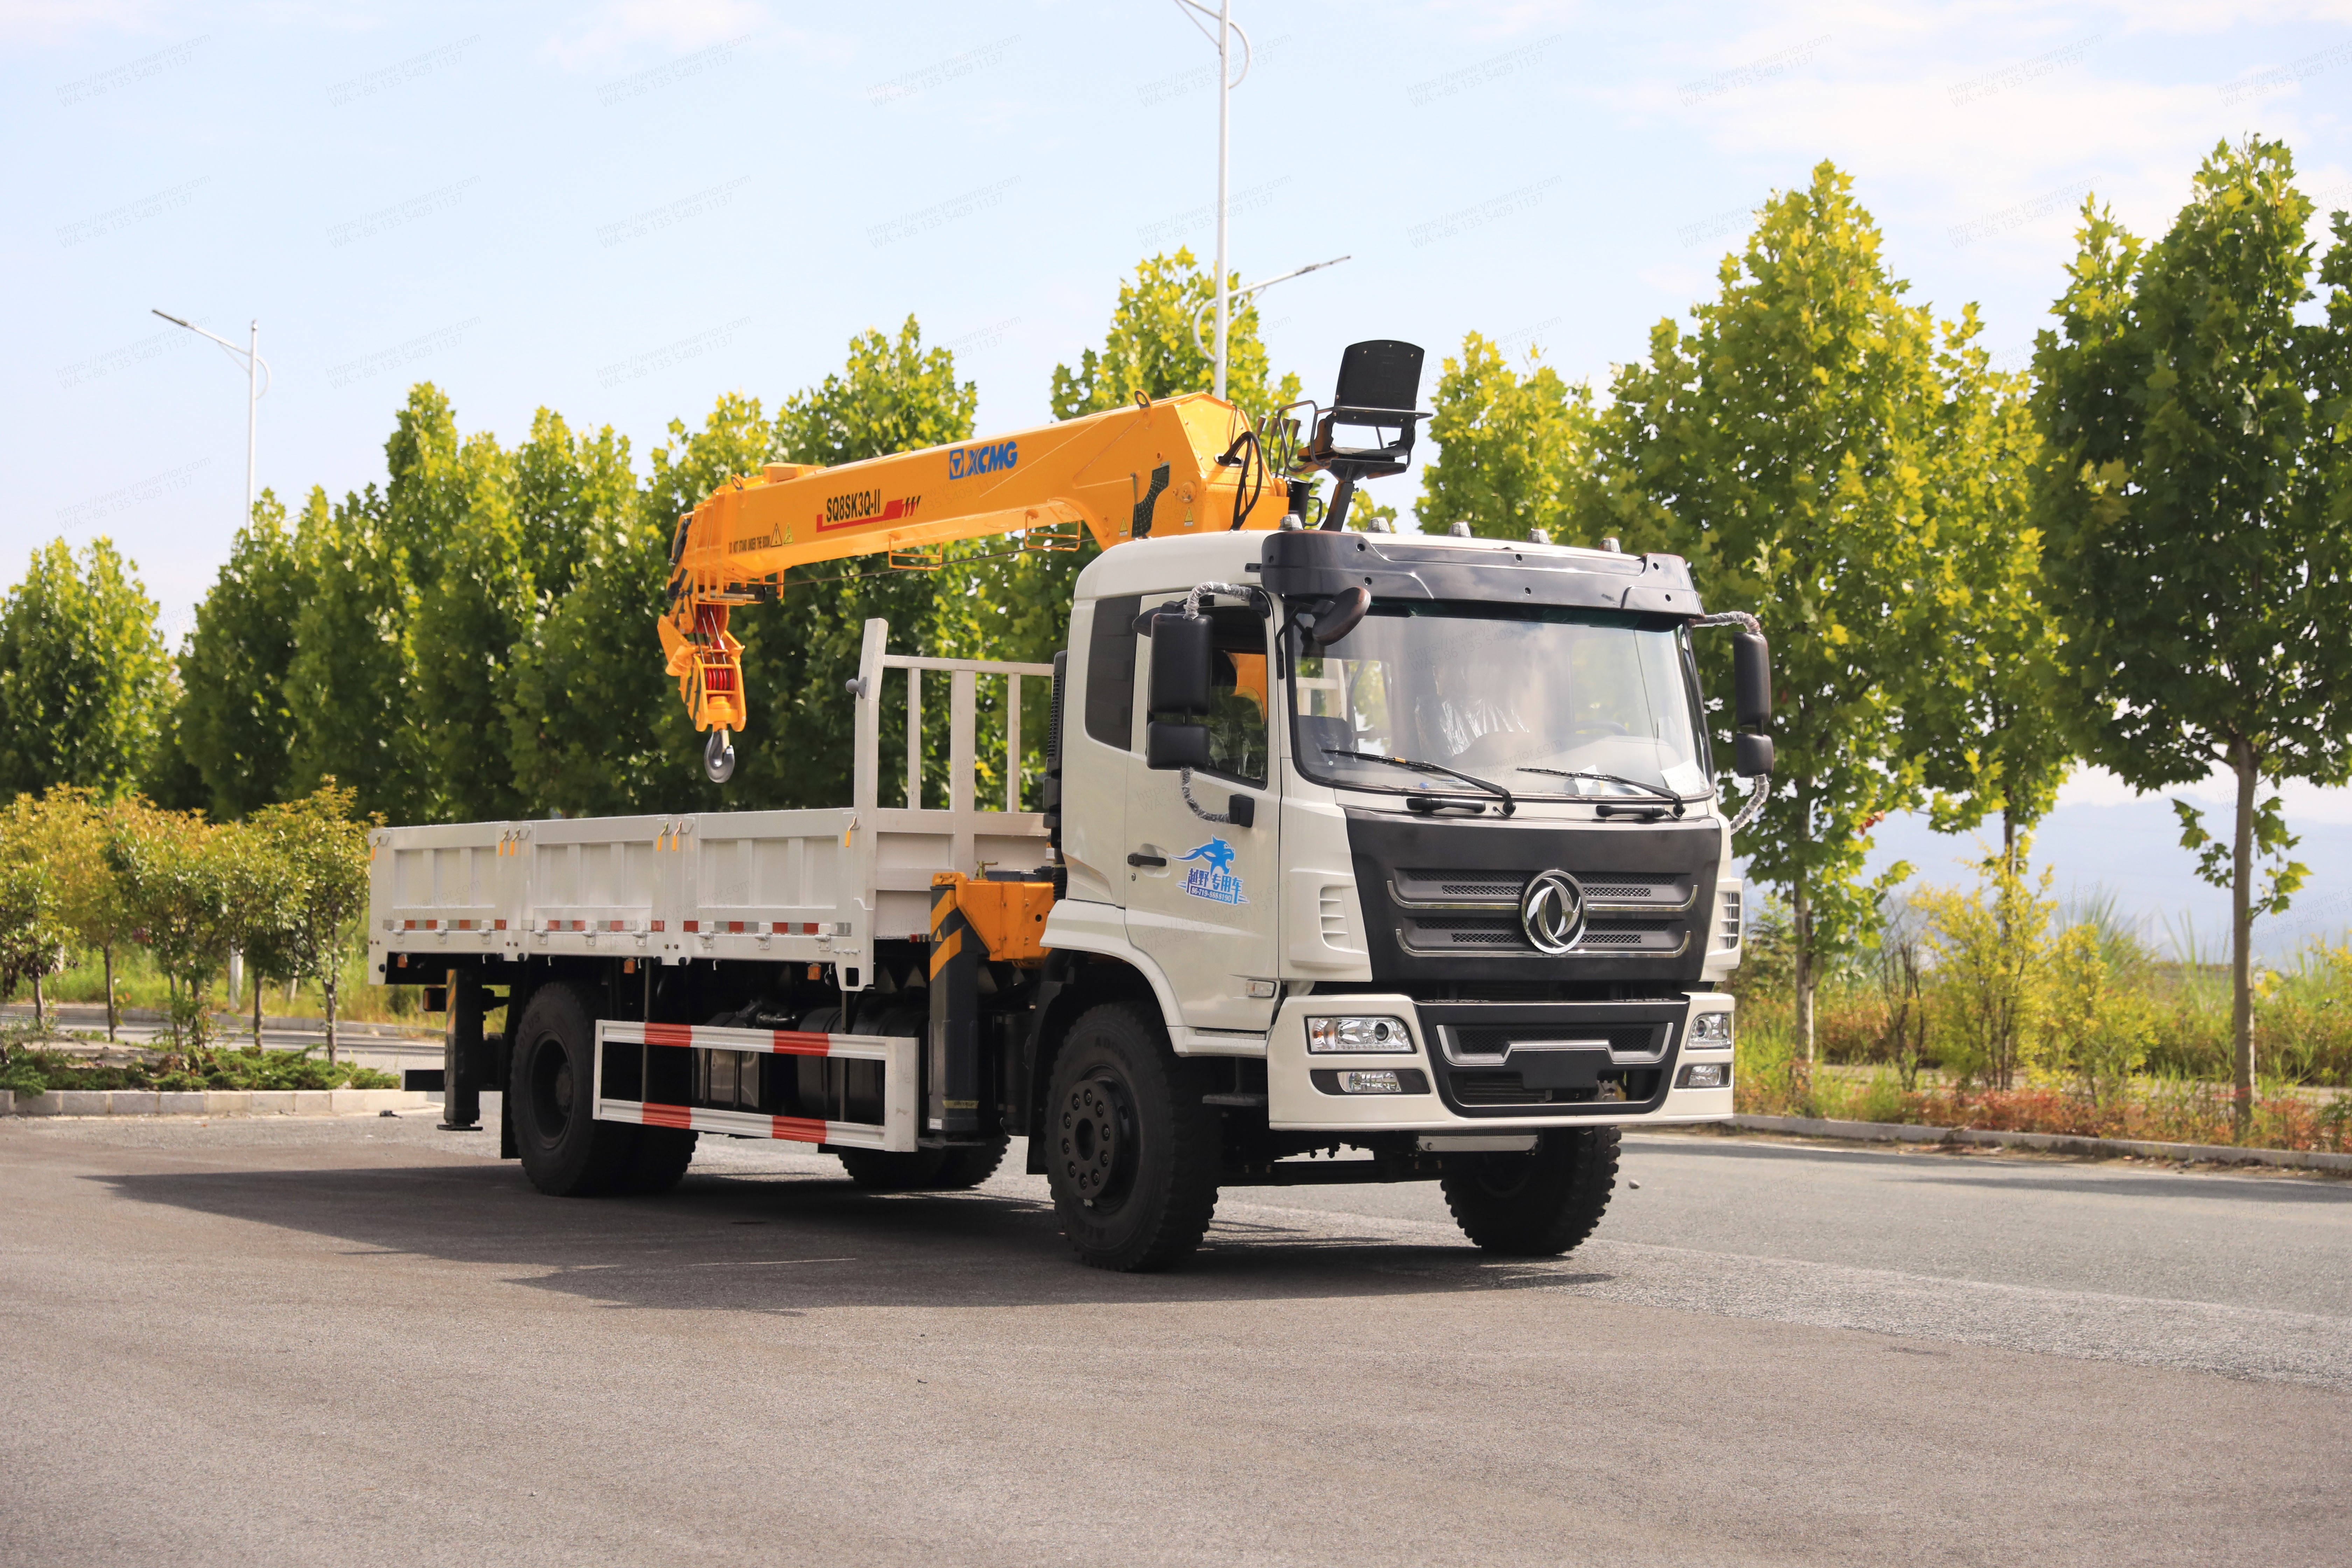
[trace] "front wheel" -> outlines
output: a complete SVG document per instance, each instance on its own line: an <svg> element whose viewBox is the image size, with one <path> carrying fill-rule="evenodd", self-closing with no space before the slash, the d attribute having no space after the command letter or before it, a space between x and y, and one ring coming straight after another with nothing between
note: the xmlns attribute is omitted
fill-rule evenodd
<svg viewBox="0 0 2352 1568"><path fill-rule="evenodd" d="M1446 1155L1441 1186L1458 1226L1471 1241L1486 1250L1517 1256L1554 1256L1572 1249L1590 1237L1604 1213L1613 1190L1621 1137L1616 1127L1603 1127L1542 1133L1533 1152Z"/></svg>
<svg viewBox="0 0 2352 1568"><path fill-rule="evenodd" d="M1140 1272L1166 1268L1196 1248L1213 1215L1217 1194L1218 1128L1214 1112L1202 1103L1204 1086L1198 1065L1175 1057L1156 1015L1143 1004L1116 1003L1095 1007L1078 1018L1055 1057L1045 1125L1034 1135L1046 1141L1045 1165L1065 1236L1086 1264L1109 1270Z"/></svg>

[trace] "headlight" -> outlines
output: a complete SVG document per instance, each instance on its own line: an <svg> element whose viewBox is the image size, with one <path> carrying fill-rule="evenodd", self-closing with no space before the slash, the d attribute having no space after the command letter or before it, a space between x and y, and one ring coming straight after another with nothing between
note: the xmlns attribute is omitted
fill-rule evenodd
<svg viewBox="0 0 2352 1568"><path fill-rule="evenodd" d="M1415 1048L1409 1029L1402 1020L1386 1016L1339 1016L1332 1017L1310 1017L1306 1021L1309 1052L1318 1054L1412 1054Z"/></svg>
<svg viewBox="0 0 2352 1568"><path fill-rule="evenodd" d="M1711 1012L1697 1016L1692 1022L1688 1044L1696 1048L1728 1048L1733 1044L1732 1016L1729 1012Z"/></svg>

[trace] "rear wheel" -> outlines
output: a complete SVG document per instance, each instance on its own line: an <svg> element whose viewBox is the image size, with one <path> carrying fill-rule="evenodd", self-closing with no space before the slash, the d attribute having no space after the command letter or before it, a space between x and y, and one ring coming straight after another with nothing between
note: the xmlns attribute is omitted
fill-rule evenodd
<svg viewBox="0 0 2352 1568"><path fill-rule="evenodd" d="M611 1190L629 1178L640 1150L639 1127L593 1120L593 1016L591 1004L577 987L556 984L534 991L515 1034L508 1091L518 1152L531 1184L551 1195L589 1195Z"/></svg>
<svg viewBox="0 0 2352 1568"><path fill-rule="evenodd" d="M692 1130L640 1127L633 1129L636 1148L625 1171L616 1177L611 1188L614 1193L644 1196L656 1195L671 1190L686 1173L697 1146L698 1133Z"/></svg>
<svg viewBox="0 0 2352 1568"><path fill-rule="evenodd" d="M1466 1237L1484 1249L1517 1256L1553 1256L1572 1249L1592 1234L1613 1193L1620 1139L1616 1127L1544 1132L1531 1152L1447 1155L1441 1184L1450 1209Z"/></svg>
<svg viewBox="0 0 2352 1568"><path fill-rule="evenodd" d="M1213 1215L1217 1194L1218 1123L1202 1101L1203 1083L1198 1066L1174 1056L1157 1015L1143 1004L1118 1003L1096 1006L1079 1018L1056 1054L1045 1126L1034 1135L1046 1141L1045 1165L1065 1237L1089 1266L1121 1271L1152 1271L1169 1267L1196 1248Z"/></svg>

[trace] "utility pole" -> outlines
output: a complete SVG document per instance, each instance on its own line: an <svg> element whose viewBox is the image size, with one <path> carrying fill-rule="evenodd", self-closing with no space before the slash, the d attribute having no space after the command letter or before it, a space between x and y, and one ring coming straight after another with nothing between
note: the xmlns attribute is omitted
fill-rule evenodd
<svg viewBox="0 0 2352 1568"><path fill-rule="evenodd" d="M1216 227L1213 296L1215 309L1213 395L1221 399L1226 396L1228 374L1228 334L1231 314L1229 255L1230 92L1247 76L1255 53L1245 33L1232 18L1232 0L1218 0L1218 10L1212 11L1199 0L1175 0L1181 8L1199 15L1187 16L1207 36L1200 16L1214 17L1219 26L1214 38L1218 53L1218 123ZM1238 36L1244 50L1241 76L1231 75L1231 41Z"/></svg>
<svg viewBox="0 0 2352 1568"><path fill-rule="evenodd" d="M1214 280L1216 309L1213 395L1222 400L1226 396L1230 306L1228 262L1230 146L1230 93L1229 58L1231 27L1231 0L1220 0L1220 25L1218 37L1218 140L1216 247Z"/></svg>
<svg viewBox="0 0 2352 1568"><path fill-rule="evenodd" d="M247 482L245 510L240 528L250 523L257 496L257 402L268 391L268 367L257 353L258 326L257 318L250 321L248 345L242 348L187 321L157 310L152 313L217 343L234 358L243 358L248 374L248 414Z"/></svg>

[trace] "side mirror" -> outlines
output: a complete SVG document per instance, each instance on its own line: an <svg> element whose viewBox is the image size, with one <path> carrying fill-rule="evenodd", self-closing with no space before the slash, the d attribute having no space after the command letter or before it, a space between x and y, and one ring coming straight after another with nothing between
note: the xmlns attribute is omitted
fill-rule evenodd
<svg viewBox="0 0 2352 1568"><path fill-rule="evenodd" d="M1770 773L1774 765L1775 752L1772 739L1764 735L1743 732L1734 736L1734 773L1741 778L1752 778Z"/></svg>
<svg viewBox="0 0 2352 1568"><path fill-rule="evenodd" d="M1349 587L1300 617L1300 622L1312 644L1318 647L1327 647L1345 638L1358 626L1370 607L1371 597L1367 588L1358 585Z"/></svg>
<svg viewBox="0 0 2352 1568"><path fill-rule="evenodd" d="M1771 672L1769 643L1759 633L1742 631L1734 636L1736 728L1741 731L1760 734L1769 722L1770 715Z"/></svg>
<svg viewBox="0 0 2352 1568"><path fill-rule="evenodd" d="M1209 727L1155 720L1146 725L1146 766L1151 770L1205 769L1211 764Z"/></svg>
<svg viewBox="0 0 2352 1568"><path fill-rule="evenodd" d="M1151 617L1148 712L1205 716L1211 709L1212 623L1206 616L1189 619L1176 612L1163 611Z"/></svg>

